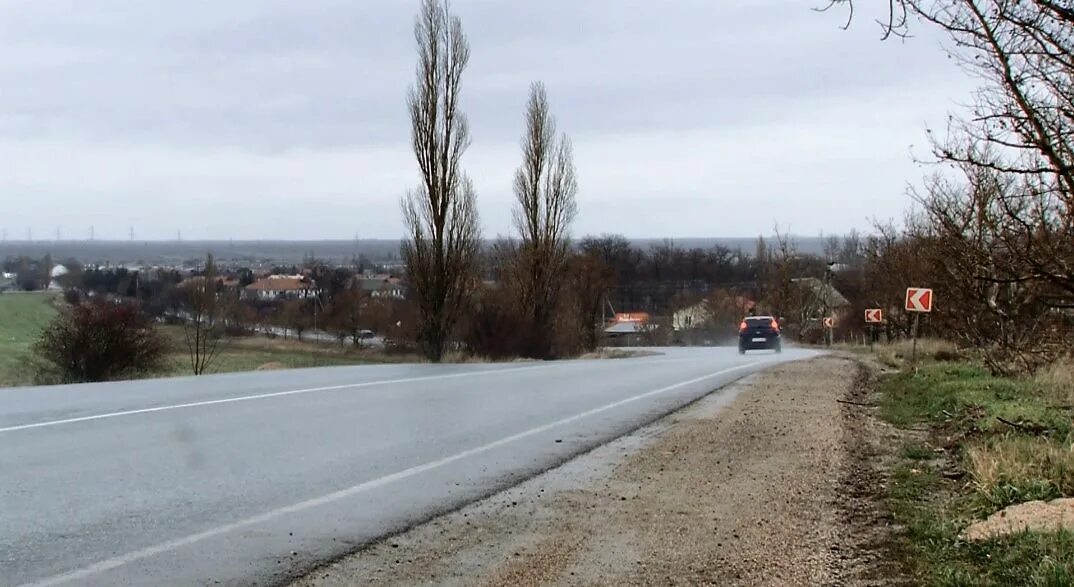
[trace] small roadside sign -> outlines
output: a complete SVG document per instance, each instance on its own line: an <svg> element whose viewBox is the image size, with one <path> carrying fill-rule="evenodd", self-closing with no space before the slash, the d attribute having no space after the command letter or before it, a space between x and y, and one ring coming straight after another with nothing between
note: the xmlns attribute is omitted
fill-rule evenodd
<svg viewBox="0 0 1074 587"><path fill-rule="evenodd" d="M909 287L906 292L905 307L906 311L915 312L931 312L933 299L933 289Z"/></svg>
<svg viewBox="0 0 1074 587"><path fill-rule="evenodd" d="M830 317L826 317L824 318L823 319L823 325L825 328L829 328L829 329L834 327L834 318Z"/></svg>
<svg viewBox="0 0 1074 587"><path fill-rule="evenodd" d="M870 324L877 323L882 323L883 320L882 315L882 309L865 309L865 322Z"/></svg>

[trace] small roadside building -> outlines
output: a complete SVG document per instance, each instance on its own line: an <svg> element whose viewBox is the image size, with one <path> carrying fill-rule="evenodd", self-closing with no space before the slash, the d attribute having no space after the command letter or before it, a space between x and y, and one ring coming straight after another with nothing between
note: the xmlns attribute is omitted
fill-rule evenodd
<svg viewBox="0 0 1074 587"><path fill-rule="evenodd" d="M649 314L642 312L617 313L605 327L603 332L608 346L641 346L647 343L647 338L658 326L653 323Z"/></svg>

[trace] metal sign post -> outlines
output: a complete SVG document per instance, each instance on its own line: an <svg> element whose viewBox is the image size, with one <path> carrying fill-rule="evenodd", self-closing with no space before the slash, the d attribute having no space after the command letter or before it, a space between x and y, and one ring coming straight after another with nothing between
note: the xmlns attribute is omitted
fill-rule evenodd
<svg viewBox="0 0 1074 587"><path fill-rule="evenodd" d="M917 356L917 343L920 317L920 313L915 313L914 318L912 338L912 364L916 364Z"/></svg>

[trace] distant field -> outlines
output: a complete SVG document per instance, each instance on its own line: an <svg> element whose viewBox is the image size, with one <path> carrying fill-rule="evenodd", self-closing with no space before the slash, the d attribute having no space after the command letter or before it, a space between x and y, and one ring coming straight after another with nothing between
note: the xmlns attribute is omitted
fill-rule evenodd
<svg viewBox="0 0 1074 587"><path fill-rule="evenodd" d="M219 348L218 355L210 367L210 373L249 371L261 369L280 369L416 361L418 357L406 355L390 355L378 350L360 350L336 344L277 338L273 339L259 336L238 338L223 341ZM173 348L168 359L169 368L165 375L192 375L189 355L182 327L170 326L161 329L170 340Z"/></svg>
<svg viewBox="0 0 1074 587"><path fill-rule="evenodd" d="M281 369L411 361L419 360L415 356L386 354L382 351L359 350L349 346L304 341L248 337L225 341L220 347L219 355L210 368L210 373L249 371L261 369ZM57 314L55 294L1 294L0 299L0 387L34 385L33 373L27 364L32 354L31 348L43 328ZM157 374L162 377L189 375L191 370L182 327L166 326L159 329L172 343L165 372Z"/></svg>
<svg viewBox="0 0 1074 587"><path fill-rule="evenodd" d="M56 296L52 294L4 294L0 295L0 386L22 385L32 383L32 375L26 367L26 360L31 351L30 347L36 340L41 331L57 312L54 303Z"/></svg>

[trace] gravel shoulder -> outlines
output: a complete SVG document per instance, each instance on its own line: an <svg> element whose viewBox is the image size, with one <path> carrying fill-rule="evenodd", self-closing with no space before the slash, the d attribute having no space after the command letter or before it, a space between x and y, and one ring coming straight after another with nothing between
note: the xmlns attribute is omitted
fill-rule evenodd
<svg viewBox="0 0 1074 587"><path fill-rule="evenodd" d="M885 568L883 519L872 499L877 479L870 461L874 431L854 400L867 394L868 371L849 358L830 355L807 361L785 364L743 380L657 422L502 493L375 544L315 572L294 584L303 587L351 585L645 585L668 584L713 585L857 585L894 583L895 570Z"/></svg>

